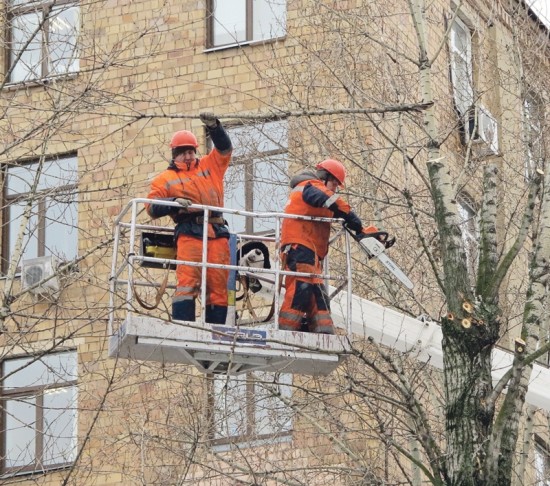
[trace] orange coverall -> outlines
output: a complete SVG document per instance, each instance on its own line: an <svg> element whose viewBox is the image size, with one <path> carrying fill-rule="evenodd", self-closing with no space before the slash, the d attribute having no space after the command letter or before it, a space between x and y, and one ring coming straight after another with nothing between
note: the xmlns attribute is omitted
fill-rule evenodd
<svg viewBox="0 0 550 486"><path fill-rule="evenodd" d="M285 276L285 296L280 310L279 321L279 329L290 331L301 331L303 317L308 323L308 331L329 334L335 333L330 311L329 299L321 278ZM320 274L322 270L322 260L327 254L331 222L308 221L293 219L283 219L281 236L282 261L284 261L284 270L299 272ZM291 191L284 213L316 217L343 218L350 229L359 232L363 230L361 221L346 201L330 190L325 185L314 173L306 171L292 178L291 183Z"/></svg>
<svg viewBox="0 0 550 486"><path fill-rule="evenodd" d="M230 140L222 126L209 130L215 148L210 153L188 166L178 167L172 162L168 168L153 179L148 198L171 200L181 198L190 199L193 203L220 207L224 206L224 176L230 162L232 148ZM182 214L178 208L150 204L147 208L148 214L153 218L170 215L176 224L175 233L177 244L177 259L195 262L202 262L203 234L203 212ZM178 265L176 270L177 286L172 303L172 319L191 321L195 321L195 299L200 293L202 267ZM225 324L228 300L227 296L228 270L208 268L206 280L206 322ZM221 213L211 212L208 228L207 255L207 262L228 265L230 261L228 238L229 231Z"/></svg>

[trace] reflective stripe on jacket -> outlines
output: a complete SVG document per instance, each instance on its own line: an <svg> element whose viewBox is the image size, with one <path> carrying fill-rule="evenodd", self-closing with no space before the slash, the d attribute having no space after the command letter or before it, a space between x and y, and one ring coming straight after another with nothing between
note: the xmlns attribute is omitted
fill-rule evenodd
<svg viewBox="0 0 550 486"><path fill-rule="evenodd" d="M179 169L172 165L154 178L151 184L151 189L147 197L151 199L162 199L173 200L177 198L185 198L191 200L194 204L208 205L220 207L224 207L224 176L231 158L231 152L222 154L214 148L209 154L191 164L189 170ZM154 218L169 214L175 221L179 209L151 204L146 206L148 214ZM181 233L201 237L202 233L202 225L189 222L185 222L177 226L176 233ZM216 224L210 225L214 232L210 237L228 236L228 231L225 225Z"/></svg>
<svg viewBox="0 0 550 486"><path fill-rule="evenodd" d="M343 217L351 228L357 231L362 229L361 221L352 211L347 202L325 186L323 182L311 174L311 178L304 180L304 177L294 178L291 182L292 189L287 203L285 207L285 213L308 216L323 217ZM314 251L320 258L324 258L328 251L328 243L330 235L330 222L307 221L292 219L284 219L281 234L281 246L294 243L300 244Z"/></svg>

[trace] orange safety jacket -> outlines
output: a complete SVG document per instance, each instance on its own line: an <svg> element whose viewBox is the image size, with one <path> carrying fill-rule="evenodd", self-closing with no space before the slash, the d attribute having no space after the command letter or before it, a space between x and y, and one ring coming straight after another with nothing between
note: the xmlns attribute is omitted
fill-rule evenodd
<svg viewBox="0 0 550 486"><path fill-rule="evenodd" d="M186 198L197 204L224 207L224 176L231 160L231 151L221 153L215 147L209 154L191 164L188 170L186 168L180 169L173 164L153 179L150 192L146 198L174 200L178 198ZM170 215L177 224L176 229L176 235L183 234L191 236L202 237L203 226L202 221L203 212L180 214L178 208L151 204L147 204L146 208L149 215L154 218ZM229 231L224 223L218 222L209 226L209 237L228 237ZM222 213L212 211L209 216L219 221L222 217Z"/></svg>
<svg viewBox="0 0 550 486"><path fill-rule="evenodd" d="M352 210L347 202L325 186L326 185L311 172L306 171L292 178L290 185L291 191L284 213L291 214L316 217L343 218L349 228L357 232L362 231L362 222ZM284 218L282 226L281 237L281 246L292 244L300 244L314 251L320 258L324 258L328 251L328 243L330 235L330 222L308 221Z"/></svg>

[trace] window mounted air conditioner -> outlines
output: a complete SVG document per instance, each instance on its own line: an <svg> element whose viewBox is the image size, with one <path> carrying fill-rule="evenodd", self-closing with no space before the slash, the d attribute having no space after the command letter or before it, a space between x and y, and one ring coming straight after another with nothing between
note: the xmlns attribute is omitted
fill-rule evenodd
<svg viewBox="0 0 550 486"><path fill-rule="evenodd" d="M472 151L479 157L491 155L498 155L499 151L498 142L498 124L496 120L489 110L482 105L478 105L470 112L467 126L468 138L472 143Z"/></svg>
<svg viewBox="0 0 550 486"><path fill-rule="evenodd" d="M28 289L31 294L45 297L52 296L58 292L60 288L59 283L59 279L56 274L59 262L56 257L51 255L36 258L23 260L21 271L21 283L23 291Z"/></svg>

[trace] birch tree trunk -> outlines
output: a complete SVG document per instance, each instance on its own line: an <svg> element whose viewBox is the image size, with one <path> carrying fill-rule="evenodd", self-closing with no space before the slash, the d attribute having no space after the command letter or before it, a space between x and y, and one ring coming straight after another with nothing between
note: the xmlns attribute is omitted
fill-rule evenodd
<svg viewBox="0 0 550 486"><path fill-rule="evenodd" d="M510 402L510 409L503 407L502 413L506 418L508 443L501 449L487 446L493 430L495 404L493 398L491 352L499 338L498 287L503 278L496 278L498 265L496 233L497 168L488 164L484 172L483 209L481 215L481 232L480 255L475 296L469 278L464 243L461 237L456 202L453 198L456 193L447 162L439 150L441 142L437 137L438 129L433 106L425 111L424 123L427 134L428 170L442 257L444 294L447 302L447 316L442 319L445 402L447 452L443 478L448 485L509 485L512 471L507 467L503 469L498 466L511 464L517 438L518 415L522 404L520 398L525 396L525 388L518 386L515 393L509 393L506 400ZM419 75L423 102L433 102L431 65L435 59L430 59L427 50L427 39L423 0L411 0L410 5L419 44ZM505 261L504 269L510 268Z"/></svg>

